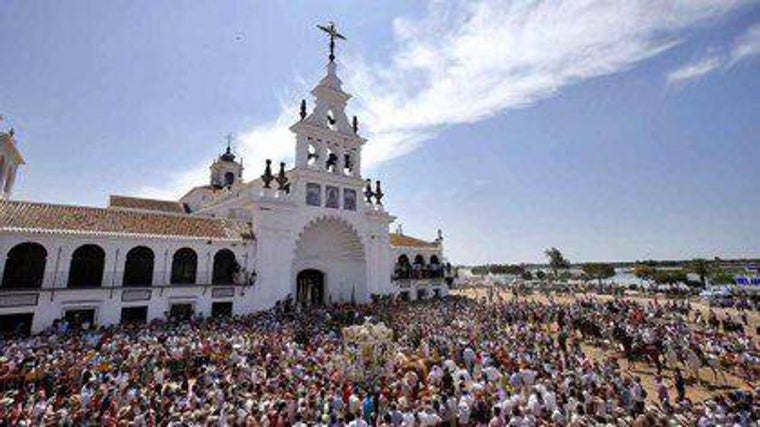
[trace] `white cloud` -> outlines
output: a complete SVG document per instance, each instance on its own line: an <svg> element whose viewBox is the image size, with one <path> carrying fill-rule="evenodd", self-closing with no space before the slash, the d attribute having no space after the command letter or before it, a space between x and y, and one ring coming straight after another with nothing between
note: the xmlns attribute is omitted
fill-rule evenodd
<svg viewBox="0 0 760 427"><path fill-rule="evenodd" d="M686 28L720 17L744 4L748 0L637 0L615 1L594 0L520 1L495 0L442 2L431 0L425 15L419 18L399 17L393 23L395 49L387 61L369 63L360 56L341 55L342 65L339 71L356 100L349 108L361 118L363 133L370 140L362 157L366 167L412 152L447 126L478 121L509 109L523 107L557 93L562 88L594 77L622 71L677 44ZM249 169L248 178L258 173L263 157L292 159L294 138L287 132L298 98L294 97L275 121L263 124L243 133L241 149L245 158L255 161ZM176 175L178 189L187 175Z"/></svg>
<svg viewBox="0 0 760 427"><path fill-rule="evenodd" d="M728 68L734 65L738 62L760 53L760 24L754 24L747 29L743 34L736 38L731 47L717 52L713 51L705 57L696 60L686 64L668 73L666 79L669 84L677 84L687 82L704 76L718 70Z"/></svg>
<svg viewBox="0 0 760 427"><path fill-rule="evenodd" d="M681 83L699 78L716 70L723 66L723 59L717 56L711 56L685 65L668 73L666 79L669 84L674 84Z"/></svg>
<svg viewBox="0 0 760 427"><path fill-rule="evenodd" d="M756 55L760 53L760 23L750 26L744 34L738 38L731 52L731 64L735 63L740 60Z"/></svg>

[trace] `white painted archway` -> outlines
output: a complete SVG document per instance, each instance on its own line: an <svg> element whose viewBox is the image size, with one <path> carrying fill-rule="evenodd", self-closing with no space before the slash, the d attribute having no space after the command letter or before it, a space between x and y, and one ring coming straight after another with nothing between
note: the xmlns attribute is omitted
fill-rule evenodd
<svg viewBox="0 0 760 427"><path fill-rule="evenodd" d="M359 302L369 299L366 280L366 260L364 246L359 235L350 223L338 217L322 216L308 223L299 234L296 242L292 268L291 289L293 297L297 299L297 278L299 273L305 270L317 270L323 273L324 289L324 302L348 302L352 300Z"/></svg>

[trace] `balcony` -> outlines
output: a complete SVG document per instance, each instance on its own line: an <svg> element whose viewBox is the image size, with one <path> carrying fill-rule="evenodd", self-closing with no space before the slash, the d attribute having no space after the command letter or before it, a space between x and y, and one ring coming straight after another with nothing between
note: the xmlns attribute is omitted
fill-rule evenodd
<svg viewBox="0 0 760 427"><path fill-rule="evenodd" d="M409 266L405 268L397 266L394 268L394 272L391 278L392 281L414 280L431 279L440 279L454 276L450 268L440 264L430 264L425 266L415 265Z"/></svg>
<svg viewBox="0 0 760 427"><path fill-rule="evenodd" d="M200 296L208 295L212 298L232 298L237 293L243 296L248 285L228 284L172 284L152 286L109 286L61 287L66 284L59 284L54 287L30 288L22 288L16 287L0 288L0 308L31 307L39 305L40 301L68 300L73 295L79 295L83 292L105 299L127 302L148 301L156 297L162 297L166 294L170 295L178 293L190 293Z"/></svg>

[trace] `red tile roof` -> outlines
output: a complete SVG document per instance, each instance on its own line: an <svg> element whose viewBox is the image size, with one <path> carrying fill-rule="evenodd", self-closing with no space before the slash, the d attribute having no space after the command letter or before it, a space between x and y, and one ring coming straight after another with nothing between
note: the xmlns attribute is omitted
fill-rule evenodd
<svg viewBox="0 0 760 427"><path fill-rule="evenodd" d="M127 196L111 195L109 201L109 207L114 208L122 208L142 210L156 211L174 213L185 213L183 205L179 201L161 200L132 197Z"/></svg>
<svg viewBox="0 0 760 427"><path fill-rule="evenodd" d="M405 247L428 248L434 248L438 245L434 242L428 242L423 240L408 236L395 233L390 233L390 245L397 247Z"/></svg>
<svg viewBox="0 0 760 427"><path fill-rule="evenodd" d="M223 240L246 240L252 237L251 224L241 221L175 214L116 209L62 205L17 201L0 201L0 231L29 231L78 234L113 235L124 235Z"/></svg>

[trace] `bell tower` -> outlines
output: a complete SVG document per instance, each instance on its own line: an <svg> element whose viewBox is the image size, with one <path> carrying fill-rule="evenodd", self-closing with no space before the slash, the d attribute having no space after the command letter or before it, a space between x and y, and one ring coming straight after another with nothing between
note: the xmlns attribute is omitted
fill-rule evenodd
<svg viewBox="0 0 760 427"><path fill-rule="evenodd" d="M345 111L347 103L351 96L342 90L342 82L337 75L337 65L335 61L335 39L346 40L338 31L333 22L328 26L317 26L330 36L330 53L325 75L311 92L314 97L314 106L311 112L307 112L307 102L303 100L300 107L300 120L290 128L296 135L296 168L361 179L361 149L366 140L358 135L358 120L355 116L350 122Z"/></svg>
<svg viewBox="0 0 760 427"><path fill-rule="evenodd" d="M219 156L215 162L210 166L210 184L217 188L230 188L242 183L242 176L243 168L242 159L240 162L236 161L236 157L231 150L231 144L234 137L229 133L226 138L227 140L227 147L225 152Z"/></svg>

